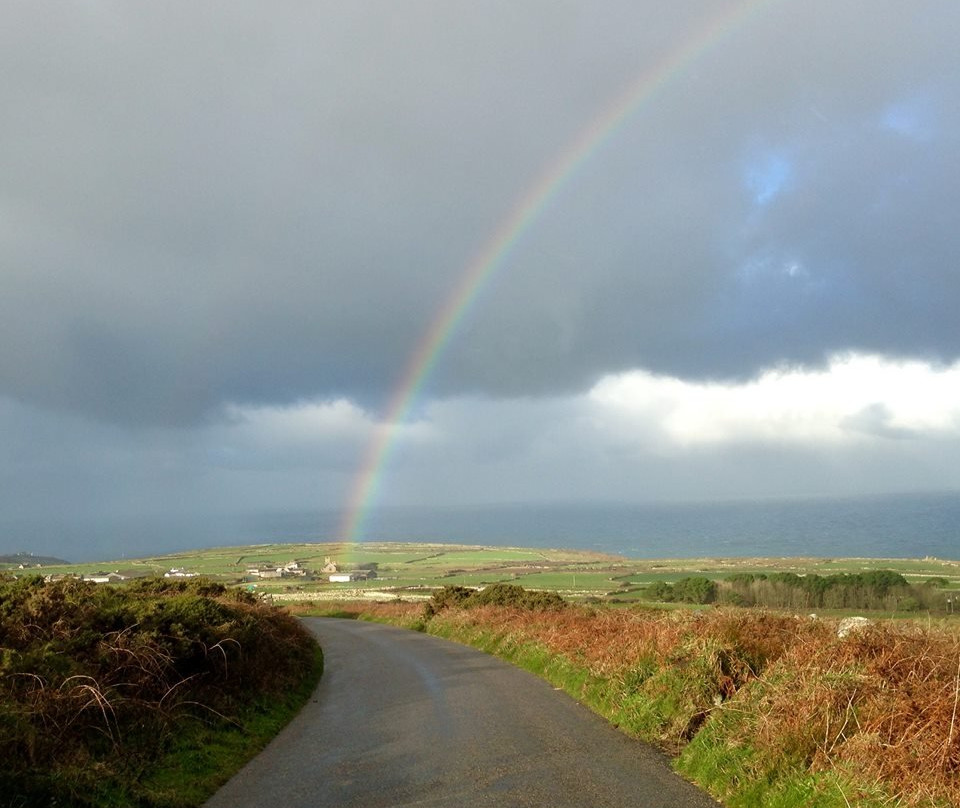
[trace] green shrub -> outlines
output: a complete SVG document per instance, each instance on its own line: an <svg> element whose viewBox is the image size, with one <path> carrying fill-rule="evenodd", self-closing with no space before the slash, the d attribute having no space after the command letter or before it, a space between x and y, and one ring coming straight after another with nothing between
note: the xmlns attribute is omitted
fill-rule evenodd
<svg viewBox="0 0 960 808"><path fill-rule="evenodd" d="M447 608L456 608L462 606L470 597L474 592L474 590L461 586L446 586L441 589L434 592L426 605L426 612L427 616L431 616Z"/></svg>
<svg viewBox="0 0 960 808"><path fill-rule="evenodd" d="M555 591L527 590L518 585L506 583L497 583L480 590L473 590L460 586L448 586L435 592L425 606L424 615L427 619L447 609L468 608L490 605L512 607L528 610L553 610L565 607L568 603Z"/></svg>
<svg viewBox="0 0 960 808"><path fill-rule="evenodd" d="M647 599L663 602L682 602L694 604L705 604L715 602L717 594L717 587L716 583L704 577L694 576L681 579L672 585L659 581L652 584L646 591Z"/></svg>
<svg viewBox="0 0 960 808"><path fill-rule="evenodd" d="M645 595L648 599L659 602L674 602L674 590L672 585L662 581L657 581L650 585L645 591Z"/></svg>
<svg viewBox="0 0 960 808"><path fill-rule="evenodd" d="M545 610L560 609L567 605L563 598L557 593L553 591L527 590L518 585L506 583L498 583L475 592L462 604L468 608L488 605L505 606L533 610Z"/></svg>
<svg viewBox="0 0 960 808"><path fill-rule="evenodd" d="M676 599L683 602L698 604L705 604L713 602L716 598L717 586L715 582L704 577L693 576L681 579L674 586L674 594Z"/></svg>
<svg viewBox="0 0 960 808"><path fill-rule="evenodd" d="M97 791L104 782L123 792L189 727L236 724L238 711L261 698L282 697L310 675L315 666L314 641L298 621L283 612L229 593L222 585L197 579L186 581L146 580L129 587L107 587L72 579L51 583L36 577L0 582L0 761L0 792L15 805L97 805L108 799ZM135 802L125 796L112 802Z"/></svg>

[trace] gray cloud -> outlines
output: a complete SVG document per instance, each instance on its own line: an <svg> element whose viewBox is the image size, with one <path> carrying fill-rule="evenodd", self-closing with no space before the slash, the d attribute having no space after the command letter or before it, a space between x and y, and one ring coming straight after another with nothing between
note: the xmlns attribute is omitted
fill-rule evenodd
<svg viewBox="0 0 960 808"><path fill-rule="evenodd" d="M683 43L717 9L714 2L672 11L635 4L483 4L419 2L274 6L267 15L257 4L94 4L58 11L26 2L6 8L0 39L0 98L7 113L0 129L0 266L0 393L119 424L196 424L229 401L263 403L342 395L377 407L462 272L518 198L625 86ZM856 348L952 360L960 351L952 301L958 299L957 244L948 219L959 201L957 152L956 4L934 1L922 14L899 3L781 3L772 3L674 76L655 99L639 108L569 182L523 237L453 343L431 382L435 393L540 394L579 390L606 372L637 366L684 376L744 377L779 361L819 363L830 350Z"/></svg>
<svg viewBox="0 0 960 808"><path fill-rule="evenodd" d="M850 416L842 420L841 427L845 429L875 437L897 440L904 440L918 437L916 430L896 426L892 423L893 415L890 410L885 404L878 402L867 406Z"/></svg>

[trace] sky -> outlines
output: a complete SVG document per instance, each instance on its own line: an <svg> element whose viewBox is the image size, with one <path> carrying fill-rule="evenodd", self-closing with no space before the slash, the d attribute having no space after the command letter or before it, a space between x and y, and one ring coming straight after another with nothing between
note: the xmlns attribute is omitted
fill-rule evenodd
<svg viewBox="0 0 960 808"><path fill-rule="evenodd" d="M380 505L451 507L520 502L643 502L960 490L960 243L955 216L960 208L960 6L953 0L698 0L669 4L644 0L276 2L91 2L63 6L12 0L0 14L0 481L0 552L24 549L13 522L310 509L340 510L349 529L362 530L362 511ZM65 531L51 547L67 557L76 549Z"/></svg>

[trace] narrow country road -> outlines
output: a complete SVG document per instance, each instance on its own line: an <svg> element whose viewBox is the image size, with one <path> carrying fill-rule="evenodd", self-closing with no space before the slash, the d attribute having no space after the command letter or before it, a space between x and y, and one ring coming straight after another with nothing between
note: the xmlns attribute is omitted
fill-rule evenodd
<svg viewBox="0 0 960 808"><path fill-rule="evenodd" d="M357 621L313 618L304 621L320 640L325 653L325 673L311 701L286 729L260 754L207 802L208 808L270 808L416 806L498 806L677 808L716 808L716 802L674 774L661 754L623 735L564 694L534 676L477 650L411 631Z"/></svg>

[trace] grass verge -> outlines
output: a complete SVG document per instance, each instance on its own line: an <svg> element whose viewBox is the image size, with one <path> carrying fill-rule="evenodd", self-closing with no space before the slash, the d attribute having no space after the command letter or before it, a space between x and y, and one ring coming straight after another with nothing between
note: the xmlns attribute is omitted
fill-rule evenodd
<svg viewBox="0 0 960 808"><path fill-rule="evenodd" d="M232 722L222 722L218 725L197 724L189 731L177 737L170 749L160 757L138 785L143 794L144 805L159 808L189 808L200 805L272 740L297 714L308 700L319 682L323 669L323 655L318 645L315 650L314 664L309 674L298 687L268 699L261 699L240 712ZM121 800L117 805L129 804Z"/></svg>
<svg viewBox="0 0 960 808"><path fill-rule="evenodd" d="M503 606L424 608L399 604L342 606L338 608L461 642L494 654L547 679L627 733L673 753L676 769L732 808L825 808L960 805L960 638L953 630L886 621L840 638L836 622L744 609L711 609L699 612L571 607L546 611Z"/></svg>

